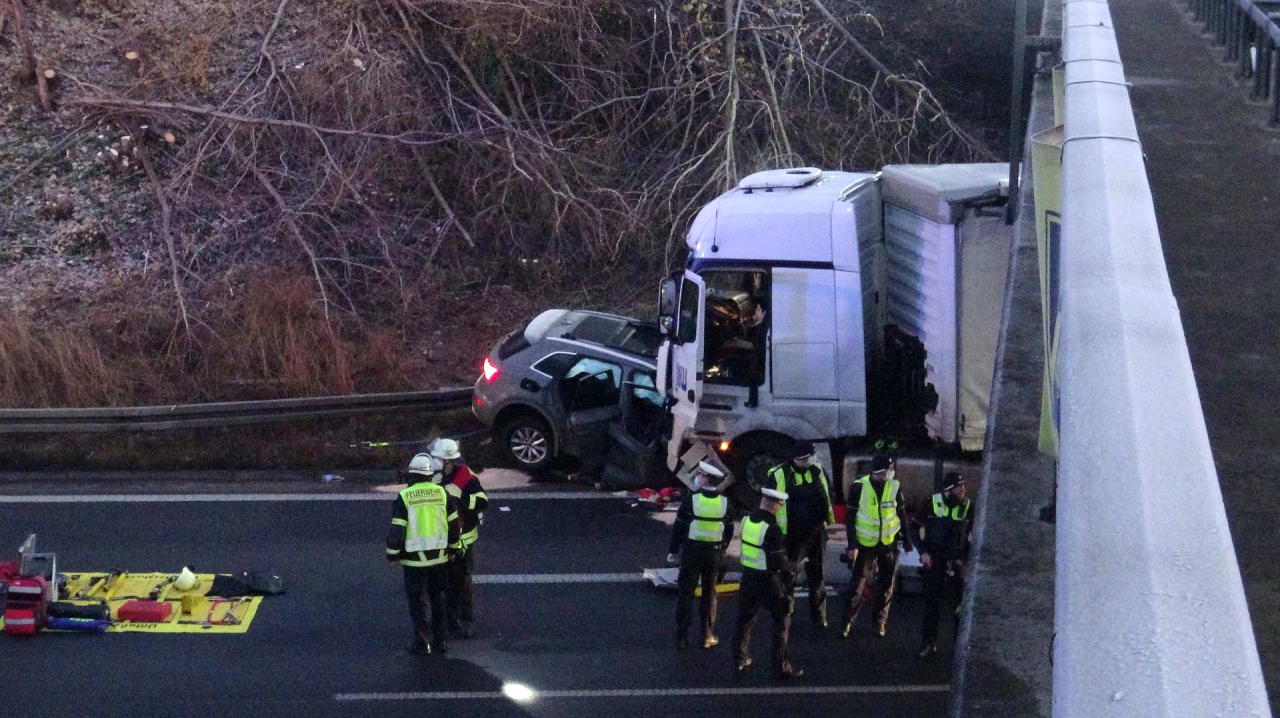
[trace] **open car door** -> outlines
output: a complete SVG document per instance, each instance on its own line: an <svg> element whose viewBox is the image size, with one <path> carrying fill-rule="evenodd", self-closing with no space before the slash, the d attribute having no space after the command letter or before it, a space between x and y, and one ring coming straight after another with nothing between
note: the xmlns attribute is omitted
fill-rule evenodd
<svg viewBox="0 0 1280 718"><path fill-rule="evenodd" d="M672 431L667 453L667 465L670 470L676 470L685 433L694 427L703 391L703 369L705 334L705 282L698 275L686 270L681 282L674 337L665 342L659 357L659 372L670 371L660 385L671 399Z"/></svg>

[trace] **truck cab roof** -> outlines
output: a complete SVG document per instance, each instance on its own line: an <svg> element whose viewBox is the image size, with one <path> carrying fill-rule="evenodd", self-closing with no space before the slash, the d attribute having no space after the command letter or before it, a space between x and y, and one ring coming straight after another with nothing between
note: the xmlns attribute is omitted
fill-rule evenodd
<svg viewBox="0 0 1280 718"><path fill-rule="evenodd" d="M811 167L761 171L746 177L736 186L702 208L694 220L686 239L693 260L766 260L780 264L813 263L841 263L841 251L834 246L841 227L849 220L841 215L858 212L851 201L865 185L876 184L885 201L933 221L952 225L962 216L966 207L987 202L1002 202L1008 193L1007 164L992 163L955 165L891 165L876 173L826 171ZM859 225L868 220L856 219Z"/></svg>
<svg viewBox="0 0 1280 718"><path fill-rule="evenodd" d="M856 186L875 181L875 174L825 171L815 168L796 168L758 172L743 179L737 187L725 193L701 209L691 226L687 239L692 258L723 260L751 260L766 257L778 262L809 262L832 263L833 255L831 242L795 241L802 238L831 237L832 214L836 203Z"/></svg>

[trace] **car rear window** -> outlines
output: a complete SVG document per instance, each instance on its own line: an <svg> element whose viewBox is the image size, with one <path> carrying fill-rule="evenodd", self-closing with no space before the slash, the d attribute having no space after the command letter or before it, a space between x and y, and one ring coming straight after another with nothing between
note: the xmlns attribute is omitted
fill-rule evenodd
<svg viewBox="0 0 1280 718"><path fill-rule="evenodd" d="M503 360L531 346L526 338L523 329L518 329L506 337L501 343L498 350L498 356L499 360Z"/></svg>
<svg viewBox="0 0 1280 718"><path fill-rule="evenodd" d="M532 366L532 369L554 378L558 378L562 376L576 360L577 356L571 353L557 352L542 358Z"/></svg>

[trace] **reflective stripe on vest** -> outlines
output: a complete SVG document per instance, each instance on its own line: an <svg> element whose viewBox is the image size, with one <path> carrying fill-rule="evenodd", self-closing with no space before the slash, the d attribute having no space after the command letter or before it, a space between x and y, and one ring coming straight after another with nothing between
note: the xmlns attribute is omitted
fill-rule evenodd
<svg viewBox="0 0 1280 718"><path fill-rule="evenodd" d="M775 485L774 489L785 494L788 490L786 479L786 464L782 464L775 467L769 471L769 475L773 480ZM775 515L776 522L778 527L783 534L787 533L788 522L785 502L779 509Z"/></svg>
<svg viewBox="0 0 1280 718"><path fill-rule="evenodd" d="M938 518L943 518L948 517L956 521L963 521L967 519L971 506L972 500L966 499L963 504L959 504L954 507L947 507L942 493L936 493L932 497L934 516Z"/></svg>
<svg viewBox="0 0 1280 718"><path fill-rule="evenodd" d="M873 547L878 544L889 545L893 543L900 528L900 520L898 516L896 499L900 482L892 479L886 480L883 495L877 498L869 476L864 476L856 482L861 484L860 501L855 520L855 532L858 543L865 547Z"/></svg>
<svg viewBox="0 0 1280 718"><path fill-rule="evenodd" d="M708 497L698 492L692 498L693 513L695 518L690 524L688 532L688 538L695 541L719 543L723 540L725 528L723 520L727 512L727 499L723 496Z"/></svg>
<svg viewBox="0 0 1280 718"><path fill-rule="evenodd" d="M446 511L447 494L443 487L433 484L420 483L412 485L401 491L400 495L406 507L408 519L404 548L405 552L434 551L448 548L448 525Z"/></svg>
<svg viewBox="0 0 1280 718"><path fill-rule="evenodd" d="M741 538L742 544L741 563L744 568L749 568L763 571L767 569L767 561L763 548L764 538L768 527L768 523L747 518L743 520Z"/></svg>

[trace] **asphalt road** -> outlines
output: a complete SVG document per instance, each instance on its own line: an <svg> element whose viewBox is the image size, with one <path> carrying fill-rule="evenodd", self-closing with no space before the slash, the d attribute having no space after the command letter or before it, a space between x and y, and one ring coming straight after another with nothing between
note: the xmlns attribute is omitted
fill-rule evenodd
<svg viewBox="0 0 1280 718"><path fill-rule="evenodd" d="M662 562L669 528L623 498L584 498L579 486L529 488L545 498L495 498L482 532L476 570L487 582L477 587L477 636L453 642L447 657L411 657L403 651L410 633L399 569L385 564L381 542L389 515L389 497L374 500L114 501L0 503L0 548L16 547L28 532L38 532L41 550L58 551L61 570L174 570L187 563L202 571L273 570L286 578L288 594L266 599L248 633L241 636L125 634L89 635L45 634L33 639L0 638L0 687L14 715L347 715L626 715L649 711L716 716L838 714L930 716L945 714L950 673L950 634L944 629L943 658L930 663L914 659L920 610L917 598L898 598L886 639L873 638L867 616L853 642L815 634L802 610L792 641L795 661L807 671L801 682L779 685L768 675L767 618L756 635L755 671L738 680L728 647L737 600L725 600L718 629L724 643L712 651L673 649L674 594L639 581L617 579ZM520 704L500 692L509 683L525 684L540 695ZM557 584L519 582L548 574L584 574Z"/></svg>

